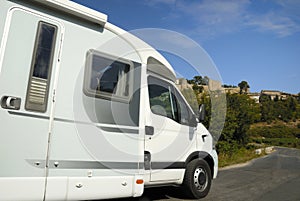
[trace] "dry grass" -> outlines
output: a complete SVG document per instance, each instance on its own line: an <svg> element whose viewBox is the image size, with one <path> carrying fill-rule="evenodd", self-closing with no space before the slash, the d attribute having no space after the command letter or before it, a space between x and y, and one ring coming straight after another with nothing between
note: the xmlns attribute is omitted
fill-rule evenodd
<svg viewBox="0 0 300 201"><path fill-rule="evenodd" d="M219 167L223 167L236 164L243 163L244 163L251 160L255 158L261 157L262 156L266 154L263 152L259 155L255 154L255 150L251 149L241 148L236 153L231 155L224 153L220 153L218 154L219 158Z"/></svg>

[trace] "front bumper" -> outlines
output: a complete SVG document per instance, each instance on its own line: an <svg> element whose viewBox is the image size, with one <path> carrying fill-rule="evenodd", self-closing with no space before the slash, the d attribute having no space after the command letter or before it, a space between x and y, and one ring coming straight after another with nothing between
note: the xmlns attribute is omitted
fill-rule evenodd
<svg viewBox="0 0 300 201"><path fill-rule="evenodd" d="M214 161L214 173L213 178L215 179L217 177L218 171L218 156L216 150L214 149L211 153L211 155Z"/></svg>

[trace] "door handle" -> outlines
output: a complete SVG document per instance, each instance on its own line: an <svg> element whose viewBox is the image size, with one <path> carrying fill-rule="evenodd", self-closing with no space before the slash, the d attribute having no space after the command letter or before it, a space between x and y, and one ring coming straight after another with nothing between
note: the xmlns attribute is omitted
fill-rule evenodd
<svg viewBox="0 0 300 201"><path fill-rule="evenodd" d="M204 134L206 135L202 135L202 139L204 143L205 142L205 138L209 135Z"/></svg>
<svg viewBox="0 0 300 201"><path fill-rule="evenodd" d="M1 107L5 109L9 109L18 110L20 109L21 102L21 98L10 96L3 96L1 99Z"/></svg>
<svg viewBox="0 0 300 201"><path fill-rule="evenodd" d="M154 135L154 127L152 126L145 126L145 134L148 135Z"/></svg>

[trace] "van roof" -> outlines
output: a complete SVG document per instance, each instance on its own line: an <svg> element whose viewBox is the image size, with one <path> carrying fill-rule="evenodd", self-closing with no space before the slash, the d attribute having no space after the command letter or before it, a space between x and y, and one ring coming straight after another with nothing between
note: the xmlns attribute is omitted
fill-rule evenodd
<svg viewBox="0 0 300 201"><path fill-rule="evenodd" d="M158 73L165 77L171 79L174 83L176 79L176 75L173 68L165 58L151 46L130 33L108 22L108 16L102 13L79 4L69 0L30 0L37 3L51 7L53 9L78 17L100 25L109 29L119 35L127 35L130 41L135 41L136 49L143 48L143 54L148 55L146 49L148 49L155 58L162 64L160 68L153 71ZM152 70L153 65L150 65L148 70Z"/></svg>
<svg viewBox="0 0 300 201"><path fill-rule="evenodd" d="M136 49L139 51L137 52L144 63L147 64L149 60L147 60L151 57L152 57L159 62L154 62L159 65L158 66L153 63L152 64L154 65L151 65L147 66L147 69L153 72L175 82L176 80L176 74L173 68L169 62L167 61L165 57L160 54L157 50L147 43L141 39L130 32L126 31L115 25L108 22L105 24L105 28L106 28L114 32L118 35L123 37L125 40L130 41L131 45Z"/></svg>
<svg viewBox="0 0 300 201"><path fill-rule="evenodd" d="M43 4L63 12L65 12L69 14L74 15L78 17L83 18L94 23L104 26L107 21L108 16L107 15L89 8L71 1L69 0L32 0L38 3Z"/></svg>

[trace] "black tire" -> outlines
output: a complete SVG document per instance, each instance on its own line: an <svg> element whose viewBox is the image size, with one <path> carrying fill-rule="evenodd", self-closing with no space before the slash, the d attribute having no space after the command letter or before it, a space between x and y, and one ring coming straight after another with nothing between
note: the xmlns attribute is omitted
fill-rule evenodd
<svg viewBox="0 0 300 201"><path fill-rule="evenodd" d="M210 191L212 177L210 168L206 161L205 161L201 159L196 159L190 162L189 162L186 168L185 177L183 183L183 188L187 196L198 199L203 198L208 195L209 189Z"/></svg>

